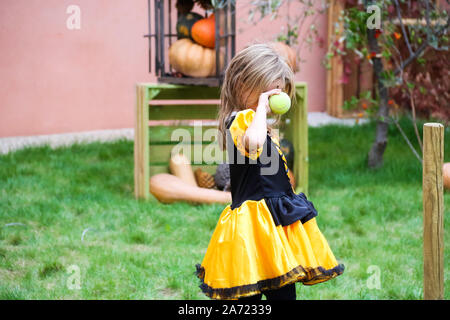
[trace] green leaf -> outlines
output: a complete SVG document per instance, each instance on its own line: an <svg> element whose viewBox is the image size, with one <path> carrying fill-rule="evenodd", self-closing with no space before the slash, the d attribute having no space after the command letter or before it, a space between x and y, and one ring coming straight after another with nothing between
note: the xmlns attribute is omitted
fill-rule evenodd
<svg viewBox="0 0 450 320"><path fill-rule="evenodd" d="M361 94L363 98L367 100L371 99L371 91L368 90L366 91Z"/></svg>
<svg viewBox="0 0 450 320"><path fill-rule="evenodd" d="M427 91L426 88L425 88L422 86L420 86L419 89L420 93L425 95Z"/></svg>
<svg viewBox="0 0 450 320"><path fill-rule="evenodd" d="M415 87L414 83L408 82L406 82L406 84L409 89L413 89Z"/></svg>
<svg viewBox="0 0 450 320"><path fill-rule="evenodd" d="M422 58L417 58L417 62L422 65L425 65L426 61L426 59Z"/></svg>
<svg viewBox="0 0 450 320"><path fill-rule="evenodd" d="M386 49L382 51L382 55L385 59L389 59L390 58L392 54L391 53L388 49Z"/></svg>
<svg viewBox="0 0 450 320"><path fill-rule="evenodd" d="M342 106L344 110L349 110L350 106L349 108L349 102L348 101L344 101L344 102L343 106Z"/></svg>

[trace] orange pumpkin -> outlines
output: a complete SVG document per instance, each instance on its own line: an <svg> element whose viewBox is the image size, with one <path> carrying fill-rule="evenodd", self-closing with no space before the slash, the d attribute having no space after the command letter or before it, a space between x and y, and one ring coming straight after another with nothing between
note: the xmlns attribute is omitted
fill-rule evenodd
<svg viewBox="0 0 450 320"><path fill-rule="evenodd" d="M446 189L450 189L450 163L444 163L443 166L443 178L444 188Z"/></svg>
<svg viewBox="0 0 450 320"><path fill-rule="evenodd" d="M169 49L169 62L175 70L185 75L193 77L206 77L215 75L216 71L216 55L215 50L202 46L193 42L191 39L186 38L178 40L171 45ZM224 63L224 54L221 52L220 59L220 69L223 69Z"/></svg>
<svg viewBox="0 0 450 320"><path fill-rule="evenodd" d="M281 56L285 58L289 66L290 66L294 73L298 71L296 57L296 52L288 45L282 42L273 42L270 44L272 44L274 48Z"/></svg>
<svg viewBox="0 0 450 320"><path fill-rule="evenodd" d="M295 178L292 171L289 168L288 175L289 179L292 186L292 188L294 188L295 190L296 186L296 183Z"/></svg>
<svg viewBox="0 0 450 320"><path fill-rule="evenodd" d="M176 154L171 156L169 164L169 168L171 173L179 178L185 182L193 186L197 186L196 180L189 160L184 154Z"/></svg>
<svg viewBox="0 0 450 320"><path fill-rule="evenodd" d="M191 35L195 42L199 44L208 48L215 48L215 19L213 14L210 17L202 19L198 21L192 26Z"/></svg>
<svg viewBox="0 0 450 320"><path fill-rule="evenodd" d="M215 203L230 204L232 200L231 194L232 193L213 189L202 188L190 185L176 176L168 173L154 174L150 179L150 193L162 203L172 203L178 201L186 201L192 203Z"/></svg>

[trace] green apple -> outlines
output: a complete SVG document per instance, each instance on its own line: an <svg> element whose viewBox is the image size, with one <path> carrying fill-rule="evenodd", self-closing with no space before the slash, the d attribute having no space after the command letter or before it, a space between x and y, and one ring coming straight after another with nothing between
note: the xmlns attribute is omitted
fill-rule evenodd
<svg viewBox="0 0 450 320"><path fill-rule="evenodd" d="M284 92L279 93L281 94L275 94L270 96L269 99L269 105L273 113L278 114L283 114L287 112L290 109L291 105L291 100L289 96L289 95Z"/></svg>

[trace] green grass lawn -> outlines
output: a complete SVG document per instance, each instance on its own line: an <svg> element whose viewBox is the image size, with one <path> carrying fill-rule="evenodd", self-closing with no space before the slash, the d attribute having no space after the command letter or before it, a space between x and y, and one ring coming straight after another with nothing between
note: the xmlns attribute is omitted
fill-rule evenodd
<svg viewBox="0 0 450 320"><path fill-rule="evenodd" d="M191 205L184 203L165 205L153 200L144 203L133 199L133 142L120 141L112 143L92 143L53 150L49 147L29 148L0 157L0 299L207 299L198 288L199 282L194 274L195 264L201 261L224 205ZM310 189L308 199L313 202L319 213L317 221L338 260L346 265L345 273L338 278L313 286L297 285L297 299L419 299L423 298L422 221L422 168L394 126L390 128L384 166L377 170L368 170L366 156L374 137L374 123L351 127L329 126L309 129ZM445 260L449 261L450 232L449 227L450 192L446 192L444 202L446 210L445 223ZM445 161L450 162L450 130L446 129ZM449 273L448 267L445 271L445 299L450 298ZM414 138L414 131L405 118L402 123L409 137ZM71 288L79 273L79 289Z"/></svg>

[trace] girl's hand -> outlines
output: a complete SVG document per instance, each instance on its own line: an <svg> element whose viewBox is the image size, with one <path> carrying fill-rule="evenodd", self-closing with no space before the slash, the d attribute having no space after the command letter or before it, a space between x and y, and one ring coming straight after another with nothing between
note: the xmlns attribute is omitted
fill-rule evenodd
<svg viewBox="0 0 450 320"><path fill-rule="evenodd" d="M257 109L260 108L261 108L267 113L271 112L271 110L269 104L269 97L274 94L279 94L283 91L282 90L277 88L278 89L273 89L263 93L260 95L258 104Z"/></svg>
<svg viewBox="0 0 450 320"><path fill-rule="evenodd" d="M258 105L252 122L246 131L244 135L244 145L247 151L251 153L255 151L264 144L267 136L267 113L271 112L269 104L269 97L274 94L280 94L283 90L276 88L263 93L260 95Z"/></svg>

